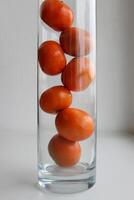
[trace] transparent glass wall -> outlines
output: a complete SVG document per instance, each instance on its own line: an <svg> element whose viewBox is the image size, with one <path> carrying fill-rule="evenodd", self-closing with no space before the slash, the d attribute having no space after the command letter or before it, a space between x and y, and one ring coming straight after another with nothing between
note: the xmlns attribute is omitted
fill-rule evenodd
<svg viewBox="0 0 134 200"><path fill-rule="evenodd" d="M81 191L90 188L95 182L96 152L96 0L66 0L62 1L56 0L45 0L43 1L39 1L39 20L38 53L38 136L38 171L39 185L43 188L54 192L63 193L72 193Z"/></svg>

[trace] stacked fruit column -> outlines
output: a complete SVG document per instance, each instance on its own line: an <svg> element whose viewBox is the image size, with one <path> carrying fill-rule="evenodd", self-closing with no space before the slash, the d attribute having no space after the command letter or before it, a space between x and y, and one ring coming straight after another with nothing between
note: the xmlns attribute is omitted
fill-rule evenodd
<svg viewBox="0 0 134 200"><path fill-rule="evenodd" d="M59 43L55 41L44 41L40 46L38 50L38 60L42 71L49 76L53 76L57 75L61 73L61 79L62 85L54 86L48 89L41 94L39 102L41 109L45 112L52 114L56 114L55 125L57 130L57 134L53 136L48 145L48 150L50 155L57 165L64 167L70 167L78 163L80 159L82 149L79 142L88 138L93 134L95 127L93 120L90 114L78 108L74 108L70 107L72 102L73 98L72 92L77 92L85 90L91 84L95 77L93 69L92 63L86 56L92 51L93 47L93 42L91 34L85 30L81 29L77 27L72 27L73 21L75 17L71 8L62 1L58 0L45 0L41 5L40 12L40 16L43 22L47 24L54 31L61 32L59 40ZM67 62L65 54L73 57L69 63Z"/></svg>

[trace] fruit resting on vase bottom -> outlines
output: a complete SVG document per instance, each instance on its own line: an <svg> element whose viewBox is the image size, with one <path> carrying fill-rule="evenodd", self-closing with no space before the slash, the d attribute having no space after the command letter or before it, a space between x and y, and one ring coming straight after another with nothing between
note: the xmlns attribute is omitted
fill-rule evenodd
<svg viewBox="0 0 134 200"><path fill-rule="evenodd" d="M65 167L70 167L76 164L80 159L81 152L81 148L79 142L73 142L65 139L61 137L58 134L53 137L52 138L49 143L48 148L49 153L52 158L55 162L57 164L60 166Z"/></svg>
<svg viewBox="0 0 134 200"><path fill-rule="evenodd" d="M58 134L53 137L52 138L49 143L48 148L49 153L52 158L55 162L57 164L60 166L65 167L70 167L76 164L80 159L81 152L81 148L79 142L80 141L84 140L91 136L94 130L94 123L92 119L88 113L79 109L73 108L67 108L62 111L59 112L56 117L55 122L58 133Z"/></svg>

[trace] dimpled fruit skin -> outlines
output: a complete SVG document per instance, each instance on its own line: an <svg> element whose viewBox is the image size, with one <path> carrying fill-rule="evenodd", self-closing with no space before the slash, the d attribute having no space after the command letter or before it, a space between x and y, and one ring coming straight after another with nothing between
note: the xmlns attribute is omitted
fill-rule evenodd
<svg viewBox="0 0 134 200"><path fill-rule="evenodd" d="M81 109L72 108L68 108L64 110L60 112L59 112L56 118L55 122L57 130L60 136L68 140L73 141L79 141L84 140L92 135L92 134L94 130L94 123L92 119L89 115L89 114L84 111L80 110Z"/></svg>
<svg viewBox="0 0 134 200"><path fill-rule="evenodd" d="M88 58L84 57L81 57L77 58L73 58L67 65L64 69L62 73L61 79L64 86L70 90L75 91L80 91L84 90L90 85L94 78L94 75L93 66L91 62Z"/></svg>
<svg viewBox="0 0 134 200"><path fill-rule="evenodd" d="M75 27L71 27L62 32L60 36L60 43L64 52L69 55L77 57L86 55L90 53L93 48L93 41L90 33L81 29Z"/></svg>
<svg viewBox="0 0 134 200"><path fill-rule="evenodd" d="M56 31L62 31L67 28L71 26L73 22L73 13L71 9L62 1L58 0L46 0L42 3L41 7L40 12L41 19L49 26Z"/></svg>
<svg viewBox="0 0 134 200"><path fill-rule="evenodd" d="M55 135L50 141L48 147L49 153L52 158L59 166L66 167L70 167L74 165L80 160L81 150L80 144L77 142L72 142L67 140L63 138L58 135Z"/></svg>
<svg viewBox="0 0 134 200"><path fill-rule="evenodd" d="M40 66L43 72L49 75L56 75L60 73L61 73L64 68L66 64L66 59L63 51L61 47L57 42L53 41L47 41L43 43L42 43L40 47L39 46L38 54L38 58Z"/></svg>
<svg viewBox="0 0 134 200"><path fill-rule="evenodd" d="M72 96L69 90L68 90L63 86L59 85L61 86L55 86L50 88L44 92L42 94L40 98L40 106L42 110L49 113L53 113L53 114L68 107L69 107L72 102Z"/></svg>

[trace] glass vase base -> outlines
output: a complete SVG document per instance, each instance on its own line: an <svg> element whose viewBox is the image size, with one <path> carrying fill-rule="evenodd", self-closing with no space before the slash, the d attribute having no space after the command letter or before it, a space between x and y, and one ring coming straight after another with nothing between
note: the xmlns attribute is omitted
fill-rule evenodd
<svg viewBox="0 0 134 200"><path fill-rule="evenodd" d="M95 167L93 167L93 166L89 168L87 164L82 164L84 163L68 168L63 168L56 165L52 165L42 166L44 167L39 166L39 172L38 183L41 190L46 190L51 192L58 193L68 194L82 192L82 191L90 189L95 183Z"/></svg>

